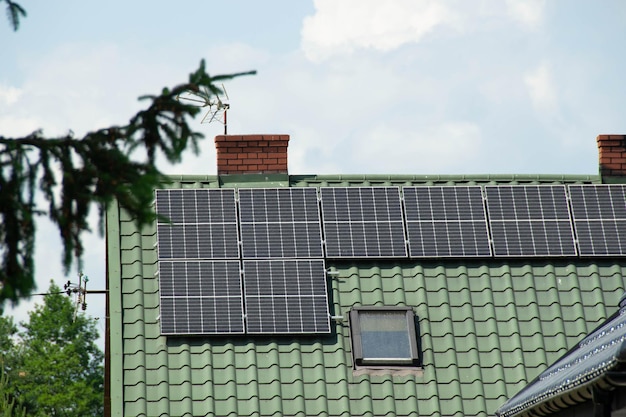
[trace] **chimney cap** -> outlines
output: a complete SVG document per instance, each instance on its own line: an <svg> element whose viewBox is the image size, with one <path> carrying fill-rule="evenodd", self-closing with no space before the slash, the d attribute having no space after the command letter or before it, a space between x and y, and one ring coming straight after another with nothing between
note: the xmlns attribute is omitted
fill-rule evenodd
<svg viewBox="0 0 626 417"><path fill-rule="evenodd" d="M215 136L215 142L230 141L252 141L256 140L271 141L289 141L291 135L285 134L245 134L243 135L219 135Z"/></svg>

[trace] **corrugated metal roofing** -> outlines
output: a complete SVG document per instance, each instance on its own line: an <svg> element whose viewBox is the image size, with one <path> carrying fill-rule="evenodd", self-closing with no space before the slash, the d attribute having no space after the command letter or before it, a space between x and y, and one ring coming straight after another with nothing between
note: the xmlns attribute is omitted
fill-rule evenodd
<svg viewBox="0 0 626 417"><path fill-rule="evenodd" d="M582 340L570 351L553 364L521 391L511 398L497 410L497 415L505 417L516 415L538 415L534 410L538 409L543 413L549 410L553 411L573 405L578 402L591 399L593 386L605 389L614 383L608 373L619 367L622 372L626 352L626 308L621 307L620 311L614 315Z"/></svg>
<svg viewBox="0 0 626 417"><path fill-rule="evenodd" d="M516 259L354 261L326 262L338 275L329 279L331 314L345 318L333 322L334 332L331 336L309 337L222 337L184 338L159 335L159 305L155 227L137 230L132 220L113 206L107 211L108 271L111 306L111 386L112 416L488 416L613 312L625 287L626 259ZM361 374L353 371L347 312L355 305L411 305L418 317L423 364L422 372L388 374ZM492 177L292 176L290 186L435 185L505 183L597 183L598 177ZM218 187L218 177L178 177L169 187Z"/></svg>

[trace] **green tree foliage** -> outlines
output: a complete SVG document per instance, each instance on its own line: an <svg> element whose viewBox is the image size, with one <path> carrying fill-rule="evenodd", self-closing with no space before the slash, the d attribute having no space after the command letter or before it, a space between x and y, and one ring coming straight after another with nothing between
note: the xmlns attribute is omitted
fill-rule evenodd
<svg viewBox="0 0 626 417"><path fill-rule="evenodd" d="M26 412L25 408L18 403L13 395L12 395L10 387L8 383L8 377L6 373L0 373L0 417L26 417Z"/></svg>
<svg viewBox="0 0 626 417"><path fill-rule="evenodd" d="M15 360L16 346L13 338L17 333L17 329L11 317L0 317L0 417L26 417L26 410L17 402L14 391L9 383L8 374L11 370Z"/></svg>
<svg viewBox="0 0 626 417"><path fill-rule="evenodd" d="M29 416L40 417L48 416L69 417L101 416L103 412L103 353L95 343L98 337L96 321L82 314L75 314L75 304L52 283L42 305L37 305L29 315L28 322L20 323L23 329L19 334L9 369L11 393L25 408Z"/></svg>
<svg viewBox="0 0 626 417"><path fill-rule="evenodd" d="M17 334L18 330L14 322L12 317L8 317L0 316L0 372L5 369L3 365L4 365L4 359L11 354L14 350L14 336Z"/></svg>
<svg viewBox="0 0 626 417"><path fill-rule="evenodd" d="M16 303L20 297L29 296L35 287L34 266L35 219L39 215L47 215L58 227L63 244L62 262L67 272L75 260L79 264L84 251L81 239L82 232L89 231L88 217L91 207L95 205L99 208L102 229L103 215L107 205L114 199L142 226L155 220L155 215L152 208L153 189L165 179L154 163L158 154L164 155L170 163L180 162L183 152L190 149L198 153L198 142L204 136L190 127L189 120L201 111L201 107L178 100L180 93L193 92L208 103L211 96L222 93L216 83L253 72L213 76L206 73L204 59L197 70L190 74L187 82L171 88L164 88L160 94L139 97L149 103L146 109L134 115L126 125L106 127L78 137L71 132L61 137L46 137L41 130L22 137L0 137L0 307L6 299ZM5 0L8 4L10 21L16 27L22 8L11 1ZM47 200L47 207L40 209L34 200L37 192Z"/></svg>

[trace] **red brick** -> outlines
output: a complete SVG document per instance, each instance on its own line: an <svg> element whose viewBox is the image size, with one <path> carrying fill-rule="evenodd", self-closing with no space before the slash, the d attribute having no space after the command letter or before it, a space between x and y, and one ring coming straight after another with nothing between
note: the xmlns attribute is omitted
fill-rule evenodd
<svg viewBox="0 0 626 417"><path fill-rule="evenodd" d="M624 152L623 152L619 149L612 148L610 149L602 148L604 149L600 149L600 153L602 157L613 158L620 158L624 156Z"/></svg>
<svg viewBox="0 0 626 417"><path fill-rule="evenodd" d="M611 140L615 139L620 140L622 140L626 138L626 135L618 134L601 134L597 136L597 141Z"/></svg>
<svg viewBox="0 0 626 417"><path fill-rule="evenodd" d="M275 164L277 165L269 165L268 168L270 170L282 170L286 168L284 165L280 164Z"/></svg>
<svg viewBox="0 0 626 417"><path fill-rule="evenodd" d="M287 148L288 144L288 141L274 141L276 142L271 142L268 147L279 148Z"/></svg>
<svg viewBox="0 0 626 417"><path fill-rule="evenodd" d="M625 168L625 165L621 163L602 163L601 166L603 168L611 170L621 170Z"/></svg>

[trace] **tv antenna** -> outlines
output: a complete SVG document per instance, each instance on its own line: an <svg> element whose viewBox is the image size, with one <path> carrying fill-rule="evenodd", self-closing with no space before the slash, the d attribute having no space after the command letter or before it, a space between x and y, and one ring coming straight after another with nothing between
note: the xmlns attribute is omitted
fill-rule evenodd
<svg viewBox="0 0 626 417"><path fill-rule="evenodd" d="M216 121L222 123L224 126L224 134L227 135L227 112L230 107L228 94L223 84L222 85L222 91L224 95L220 97L219 90L214 94L206 87L197 91L187 91L178 95L176 99L202 108L207 107L209 108L203 117L200 123L210 123Z"/></svg>
<svg viewBox="0 0 626 417"><path fill-rule="evenodd" d="M79 310L85 311L87 307L86 298L87 293L105 294L108 290L87 290L87 285L89 278L80 271L78 274L78 284L72 282L68 280L66 284L64 284L64 289L67 295L70 296L75 293L76 297L76 305L74 313L73 320L76 320L76 317Z"/></svg>

